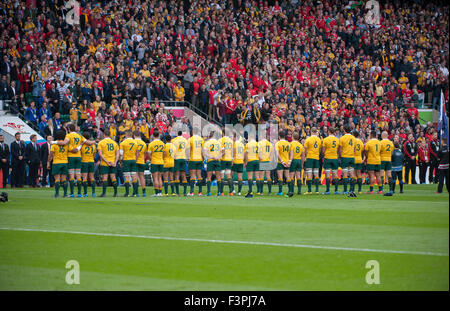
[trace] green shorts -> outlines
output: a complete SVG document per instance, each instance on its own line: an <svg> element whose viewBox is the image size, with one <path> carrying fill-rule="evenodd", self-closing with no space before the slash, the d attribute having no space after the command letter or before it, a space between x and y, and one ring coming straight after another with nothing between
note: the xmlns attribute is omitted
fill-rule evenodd
<svg viewBox="0 0 450 311"><path fill-rule="evenodd" d="M68 173L68 164L66 163L57 163L52 165L52 175L67 175Z"/></svg>
<svg viewBox="0 0 450 311"><path fill-rule="evenodd" d="M297 159L293 159L291 163L291 165L289 169L290 172L301 172L302 169L301 160Z"/></svg>
<svg viewBox="0 0 450 311"><path fill-rule="evenodd" d="M81 169L81 157L68 157L68 169Z"/></svg>
<svg viewBox="0 0 450 311"><path fill-rule="evenodd" d="M163 164L151 164L151 173L163 172Z"/></svg>
<svg viewBox="0 0 450 311"><path fill-rule="evenodd" d="M171 167L163 167L163 172L173 172L171 173L175 172L175 166Z"/></svg>
<svg viewBox="0 0 450 311"><path fill-rule="evenodd" d="M282 163L277 163L276 170L289 170L290 168L291 167L286 167L281 164Z"/></svg>
<svg viewBox="0 0 450 311"><path fill-rule="evenodd" d="M136 172L136 161L132 160L124 160L122 166L122 170L124 173L127 172Z"/></svg>
<svg viewBox="0 0 450 311"><path fill-rule="evenodd" d="M253 172L254 171L259 171L259 161L257 160L253 160L255 161L251 161L247 163L246 170L249 171Z"/></svg>
<svg viewBox="0 0 450 311"><path fill-rule="evenodd" d="M94 162L82 162L81 165L81 173L94 173L95 169Z"/></svg>
<svg viewBox="0 0 450 311"><path fill-rule="evenodd" d="M339 166L338 159L329 159L325 158L324 161L323 167L325 170L329 170L329 169L333 170L337 170Z"/></svg>
<svg viewBox="0 0 450 311"><path fill-rule="evenodd" d="M342 159L341 157L341 168L348 168L355 167L354 158L347 158L343 157Z"/></svg>
<svg viewBox="0 0 450 311"><path fill-rule="evenodd" d="M236 163L232 165L232 171L239 173L242 173L243 171L243 164L236 164Z"/></svg>
<svg viewBox="0 0 450 311"><path fill-rule="evenodd" d="M112 174L116 174L117 170L117 168L115 167L109 166L105 166L101 165L100 168L100 175Z"/></svg>
<svg viewBox="0 0 450 311"><path fill-rule="evenodd" d="M221 164L221 169L224 170L231 169L232 165L232 161L222 161L220 162Z"/></svg>
<svg viewBox="0 0 450 311"><path fill-rule="evenodd" d="M220 162L216 160L212 160L207 163L207 172L219 171L221 170L221 166Z"/></svg>
<svg viewBox="0 0 450 311"><path fill-rule="evenodd" d="M314 159L310 158L307 158L305 162L305 168L315 169L319 169L319 160Z"/></svg>
<svg viewBox="0 0 450 311"><path fill-rule="evenodd" d="M139 172L146 172L144 171L148 169L148 164L136 164L136 171Z"/></svg>
<svg viewBox="0 0 450 311"><path fill-rule="evenodd" d="M378 163L377 165L373 164L367 164L366 166L366 170L368 171L372 171L379 172L380 170L380 166Z"/></svg>
<svg viewBox="0 0 450 311"><path fill-rule="evenodd" d="M174 171L185 171L186 169L186 159L176 159L174 162Z"/></svg>
<svg viewBox="0 0 450 311"><path fill-rule="evenodd" d="M203 161L190 161L188 165L189 170L200 170L202 169Z"/></svg>
<svg viewBox="0 0 450 311"><path fill-rule="evenodd" d="M392 170L392 162L390 161L381 161L380 170L389 171L387 170Z"/></svg>
<svg viewBox="0 0 450 311"><path fill-rule="evenodd" d="M354 169L357 170L361 170L362 172L363 167L363 163L360 163L356 164L355 162L354 167Z"/></svg>

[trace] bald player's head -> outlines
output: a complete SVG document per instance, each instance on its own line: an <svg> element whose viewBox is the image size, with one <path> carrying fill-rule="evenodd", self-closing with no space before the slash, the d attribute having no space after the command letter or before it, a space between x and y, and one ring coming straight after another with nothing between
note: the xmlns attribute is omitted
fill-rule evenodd
<svg viewBox="0 0 450 311"><path fill-rule="evenodd" d="M387 139L388 137L388 133L385 131L383 131L381 135L382 139Z"/></svg>

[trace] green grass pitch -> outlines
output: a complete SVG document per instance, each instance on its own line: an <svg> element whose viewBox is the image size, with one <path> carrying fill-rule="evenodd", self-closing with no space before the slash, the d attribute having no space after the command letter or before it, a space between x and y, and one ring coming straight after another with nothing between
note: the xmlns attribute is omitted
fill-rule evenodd
<svg viewBox="0 0 450 311"><path fill-rule="evenodd" d="M0 205L0 290L444 290L449 291L449 194L434 195L435 185L405 186L405 193L387 197L376 195L362 195L352 199L341 195L303 195L290 198L271 196L255 197L249 200L242 197L180 197L112 198L110 191L107 198L90 198L54 199L52 189L8 190L10 202ZM80 267L80 285L66 285L66 262L70 260L78 260ZM365 264L370 260L376 260L379 264L380 284L366 284L366 275L369 271ZM153 189L148 188L147 193L153 193ZM125 189L119 188L119 196Z"/></svg>

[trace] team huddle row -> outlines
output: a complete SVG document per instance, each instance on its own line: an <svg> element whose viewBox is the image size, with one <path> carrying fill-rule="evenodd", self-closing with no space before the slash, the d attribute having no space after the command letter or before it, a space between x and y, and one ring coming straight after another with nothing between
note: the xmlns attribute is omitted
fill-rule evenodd
<svg viewBox="0 0 450 311"><path fill-rule="evenodd" d="M211 182L214 174L217 181L217 196L223 196L225 184L229 187L228 195L232 196L236 194L233 178L235 172L237 176L237 194L241 195L244 167L247 173L249 190L245 197L252 197L254 180L256 185L256 194L263 195L266 180L268 194L272 194L272 184L271 171L275 169L278 180L278 195L282 195L284 180L288 186L287 196L292 197L297 184L297 194L301 194L302 174L303 168L308 190L303 194L312 194L312 187L315 186L315 193L319 192L319 158L323 155L323 168L326 180L326 190L323 194L330 194L330 184L334 185L336 195L339 187L338 167L342 168L343 193L354 197L356 185L360 194L362 187L362 170L364 162L369 175L371 194L376 180L379 187L378 193L383 193L383 175L388 179L390 195L393 190L391 155L394 150L394 144L387 137L387 132L382 133L382 140L378 139L375 131L371 132L369 140L364 144L357 132L345 127L345 135L339 138L334 136L334 128L329 128L327 138L321 139L317 128L312 128L311 134L302 145L296 132L292 142L288 142L283 131L278 132L279 139L274 145L267 139L256 140L255 134L249 133L246 144L236 132L228 136L224 130L220 139L218 133L213 132L205 139L195 134L188 139L183 138L181 130L175 138L167 134L162 138L157 129L153 133L153 140L147 145L141 138L141 132L126 131L123 141L118 144L110 137L109 129L104 131L105 138L97 144L86 131L83 136L76 132L76 126L69 123L67 135L65 131L58 131L55 135L47 165L51 169L55 179L55 197L58 197L60 188L64 189L64 196L74 197L74 187L78 188L78 197L88 196L87 190L89 183L92 188L92 196L95 196L94 165L97 153L100 161L100 174L103 178L101 198L106 195L109 177L114 191L114 196L117 196L117 165L120 160L124 178L125 196L139 196L139 188L146 197L146 191L144 174L149 162L155 191L154 196L169 196L169 187L173 196L180 195L180 184L183 188L183 195L194 196L194 186L198 185L198 195L201 196L204 183L202 176L203 159L207 160L206 175L207 196L211 196ZM188 167L190 179L189 183L190 191L187 192L186 164ZM68 194L68 182L70 187L70 194Z"/></svg>

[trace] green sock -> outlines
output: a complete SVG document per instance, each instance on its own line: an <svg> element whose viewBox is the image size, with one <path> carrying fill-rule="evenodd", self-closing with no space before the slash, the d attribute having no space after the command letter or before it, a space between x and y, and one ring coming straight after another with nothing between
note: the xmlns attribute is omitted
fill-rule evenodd
<svg viewBox="0 0 450 311"><path fill-rule="evenodd" d="M67 189L68 191L67 187L68 189L67 182L68 181L66 181L62 182L62 183L64 194L64 196L67 196Z"/></svg>
<svg viewBox="0 0 450 311"><path fill-rule="evenodd" d="M289 193L293 193L294 191L294 180L291 180L289 183Z"/></svg>
<svg viewBox="0 0 450 311"><path fill-rule="evenodd" d="M361 192L362 190L362 178L357 178L358 190L358 192Z"/></svg>
<svg viewBox="0 0 450 311"><path fill-rule="evenodd" d="M113 180L115 181L112 181L112 183L114 191L114 195L117 195L117 187L118 185L117 180Z"/></svg>
<svg viewBox="0 0 450 311"><path fill-rule="evenodd" d="M175 184L176 194L179 195L179 181L176 181Z"/></svg>
<svg viewBox="0 0 450 311"><path fill-rule="evenodd" d="M146 190L145 186L143 187L142 188L142 193L145 194L146 194Z"/></svg>
<svg viewBox="0 0 450 311"><path fill-rule="evenodd" d="M78 180L76 181L77 187L77 192L78 190L77 194L80 195L81 195L82 187L82 181Z"/></svg>
<svg viewBox="0 0 450 311"><path fill-rule="evenodd" d="M315 179L316 192L320 191L319 190L320 179L318 178Z"/></svg>
<svg viewBox="0 0 450 311"><path fill-rule="evenodd" d="M210 193L211 191L211 181L207 181L207 192Z"/></svg>
<svg viewBox="0 0 450 311"><path fill-rule="evenodd" d="M234 190L234 186L233 181L230 177L230 179L228 179L228 184L230 193L232 193Z"/></svg>
<svg viewBox="0 0 450 311"><path fill-rule="evenodd" d="M297 183L298 194L301 194L301 191L302 183L300 179L299 180L298 178Z"/></svg>
<svg viewBox="0 0 450 311"><path fill-rule="evenodd" d="M137 195L138 193L138 182L134 182L132 183L133 189L133 195Z"/></svg>
<svg viewBox="0 0 450 311"><path fill-rule="evenodd" d="M222 181L217 181L217 192L220 193L222 192Z"/></svg>
<svg viewBox="0 0 450 311"><path fill-rule="evenodd" d="M330 190L330 178L326 178L326 192L329 192ZM333 182L334 184L334 179Z"/></svg>
<svg viewBox="0 0 450 311"><path fill-rule="evenodd" d="M379 184L379 191L383 191L383 184L381 184L381 187Z"/></svg>
<svg viewBox="0 0 450 311"><path fill-rule="evenodd" d="M268 193L271 194L272 190L272 180L270 179L268 180L267 181L268 189Z"/></svg>
<svg viewBox="0 0 450 311"><path fill-rule="evenodd" d="M59 196L60 182L55 182L55 194Z"/></svg>
<svg viewBox="0 0 450 311"><path fill-rule="evenodd" d="M343 179L344 192L348 192L347 191L348 178L343 178Z"/></svg>
<svg viewBox="0 0 450 311"><path fill-rule="evenodd" d="M198 180L199 193L201 193L202 192L203 180L201 179Z"/></svg>
<svg viewBox="0 0 450 311"><path fill-rule="evenodd" d="M281 179L278 180L279 193L282 193L283 184L283 180Z"/></svg>
<svg viewBox="0 0 450 311"><path fill-rule="evenodd" d="M171 192L173 195L175 192L174 187L174 183L172 182L170 182L170 186Z"/></svg>
<svg viewBox="0 0 450 311"><path fill-rule="evenodd" d="M74 181L72 180L69 181L70 189L70 195L73 195L74 193Z"/></svg>
<svg viewBox="0 0 450 311"><path fill-rule="evenodd" d="M164 188L165 194L168 194L168 186L169 186L168 182L164 182L163 186L164 184Z"/></svg>
<svg viewBox="0 0 450 311"><path fill-rule="evenodd" d="M355 186L356 180L355 178L351 178L350 181L350 191L353 192L355 191Z"/></svg>
<svg viewBox="0 0 450 311"><path fill-rule="evenodd" d="M249 193L252 193L253 184L253 180L248 180Z"/></svg>
<svg viewBox="0 0 450 311"><path fill-rule="evenodd" d="M374 188L373 186L370 186L370 192L372 192Z"/></svg>
<svg viewBox="0 0 450 311"><path fill-rule="evenodd" d="M389 177L388 179L389 187L389 191L392 192L393 190L392 177Z"/></svg>
<svg viewBox="0 0 450 311"><path fill-rule="evenodd" d="M106 192L108 181L103 181L102 187L103 185L103 190L102 194L105 195L106 193Z"/></svg>
<svg viewBox="0 0 450 311"><path fill-rule="evenodd" d="M92 194L95 194L95 190L96 184L95 186L95 181L91 181L91 184Z"/></svg>
<svg viewBox="0 0 450 311"><path fill-rule="evenodd" d="M238 193L241 193L242 188L243 184L243 181L242 180L238 180Z"/></svg>
<svg viewBox="0 0 450 311"><path fill-rule="evenodd" d="M87 191L88 185L87 181L84 181L82 182L84 191L84 195L87 195Z"/></svg>
<svg viewBox="0 0 450 311"><path fill-rule="evenodd" d="M190 179L190 193L194 193L194 186L195 180L194 179Z"/></svg>
<svg viewBox="0 0 450 311"><path fill-rule="evenodd" d="M130 185L128 181L124 183L125 187L125 195L129 195L129 191Z"/></svg>
<svg viewBox="0 0 450 311"><path fill-rule="evenodd" d="M182 186L183 184L183 194L186 195L187 193L187 182L183 181Z"/></svg>
<svg viewBox="0 0 450 311"><path fill-rule="evenodd" d="M308 191L308 192L312 192L312 180L308 179L306 183L307 183Z"/></svg>
<svg viewBox="0 0 450 311"><path fill-rule="evenodd" d="M333 181L332 181L335 188L335 192L338 192L339 182L339 180L337 179L333 179Z"/></svg>

